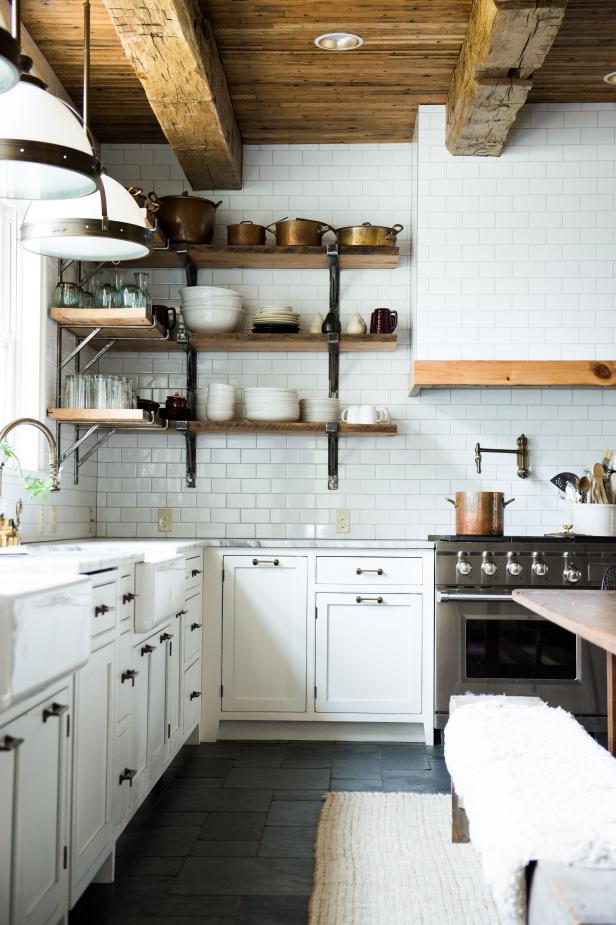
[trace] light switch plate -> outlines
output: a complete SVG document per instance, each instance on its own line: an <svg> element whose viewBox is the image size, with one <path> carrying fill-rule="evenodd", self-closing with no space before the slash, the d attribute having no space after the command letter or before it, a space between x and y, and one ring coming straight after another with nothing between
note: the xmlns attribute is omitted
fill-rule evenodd
<svg viewBox="0 0 616 925"><path fill-rule="evenodd" d="M336 509L336 534L346 534L350 532L350 513L349 509Z"/></svg>
<svg viewBox="0 0 616 925"><path fill-rule="evenodd" d="M171 532L173 524L172 513L172 509L168 508L160 508L158 511L158 532Z"/></svg>

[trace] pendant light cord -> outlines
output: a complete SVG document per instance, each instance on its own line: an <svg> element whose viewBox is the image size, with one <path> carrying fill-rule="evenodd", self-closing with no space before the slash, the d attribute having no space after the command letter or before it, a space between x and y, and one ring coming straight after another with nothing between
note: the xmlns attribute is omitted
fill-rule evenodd
<svg viewBox="0 0 616 925"><path fill-rule="evenodd" d="M88 131L89 107L90 77L90 0L84 0L83 11L83 19L84 43L83 48L84 52L83 67L83 102L82 121L84 130Z"/></svg>
<svg viewBox="0 0 616 925"><path fill-rule="evenodd" d="M21 40L21 30L20 7L20 0L12 0L11 15L11 30L12 36L15 40L18 46L21 47L20 38Z"/></svg>

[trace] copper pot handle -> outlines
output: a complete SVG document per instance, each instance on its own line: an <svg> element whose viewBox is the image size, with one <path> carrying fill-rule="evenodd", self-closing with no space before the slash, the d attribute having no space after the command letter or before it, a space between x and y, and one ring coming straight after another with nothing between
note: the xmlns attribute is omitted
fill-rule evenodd
<svg viewBox="0 0 616 925"><path fill-rule="evenodd" d="M385 237L391 240L395 240L398 234L403 230L404 226L399 224L395 224L386 234Z"/></svg>
<svg viewBox="0 0 616 925"><path fill-rule="evenodd" d="M515 501L515 498L510 498L512 499L504 500L503 501L503 506L505 507L511 503Z"/></svg>
<svg viewBox="0 0 616 925"><path fill-rule="evenodd" d="M269 233L276 234L276 227L278 223L288 220L288 216L287 216L283 218L275 221L266 227L266 231L270 231L271 232Z"/></svg>
<svg viewBox="0 0 616 925"><path fill-rule="evenodd" d="M446 497L445 500L450 503L455 507L453 508L457 508L458 504L456 503L458 502L453 499L448 497Z"/></svg>
<svg viewBox="0 0 616 925"><path fill-rule="evenodd" d="M362 223L362 227L372 227L370 222L368 221Z"/></svg>
<svg viewBox="0 0 616 925"><path fill-rule="evenodd" d="M250 220L244 220L239 223L241 225L245 224L249 224L251 225L254 223Z"/></svg>
<svg viewBox="0 0 616 925"><path fill-rule="evenodd" d="M318 233L320 235L322 235L328 231L333 231L335 234L335 230L331 225L324 223L323 223L319 226Z"/></svg>
<svg viewBox="0 0 616 925"><path fill-rule="evenodd" d="M214 203L214 208L216 209L222 204L223 200L217 201L219 202Z"/></svg>
<svg viewBox="0 0 616 925"><path fill-rule="evenodd" d="M153 213L157 212L160 208L161 204L159 199L157 195L154 191L150 191L147 195L148 202L147 204L147 208L149 212Z"/></svg>

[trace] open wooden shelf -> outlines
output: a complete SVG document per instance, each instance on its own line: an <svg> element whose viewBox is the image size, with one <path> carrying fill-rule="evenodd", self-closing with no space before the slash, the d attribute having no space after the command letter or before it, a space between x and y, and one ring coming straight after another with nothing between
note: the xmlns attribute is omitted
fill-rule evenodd
<svg viewBox="0 0 616 925"><path fill-rule="evenodd" d="M412 368L411 389L413 395L423 388L490 387L616 387L616 361L611 360L567 361L449 361L415 360Z"/></svg>
<svg viewBox="0 0 616 925"><path fill-rule="evenodd" d="M263 334L247 332L235 332L231 333L202 333L189 335L190 344L199 352L327 352L327 336L323 334L298 333L294 334ZM397 344L396 334L377 334L356 335L342 334L340 342L340 352L388 352L395 351Z"/></svg>
<svg viewBox="0 0 616 925"><path fill-rule="evenodd" d="M67 408L50 408L47 412L48 417L58 422L71 424L88 425L98 424L103 426L128 428L132 427L147 428L154 430L163 429L159 418L152 419L151 413L141 409L89 409Z"/></svg>
<svg viewBox="0 0 616 925"><path fill-rule="evenodd" d="M316 247L263 245L258 246L202 245L188 246L188 253L197 268L327 269L328 264L325 246ZM357 247L339 247L339 261L341 269L394 269L399 263L399 247ZM175 249L153 251L147 256L139 260L122 262L122 268L182 269L184 265Z"/></svg>
<svg viewBox="0 0 616 925"><path fill-rule="evenodd" d="M100 339L122 338L150 340L161 340L165 343L165 331L162 325L153 318L151 310L144 308L74 308L52 307L49 316L60 325L80 337L84 337L94 328L101 328Z"/></svg>
<svg viewBox="0 0 616 925"><path fill-rule="evenodd" d="M326 435L326 423L312 422L289 422L271 421L257 422L246 420L235 420L227 422L219 423L204 421L195 421L189 422L188 429L190 434L223 434L262 433L267 434ZM397 425L393 423L368 425L364 424L352 424L338 423L338 430L339 436L392 436L397 434Z"/></svg>

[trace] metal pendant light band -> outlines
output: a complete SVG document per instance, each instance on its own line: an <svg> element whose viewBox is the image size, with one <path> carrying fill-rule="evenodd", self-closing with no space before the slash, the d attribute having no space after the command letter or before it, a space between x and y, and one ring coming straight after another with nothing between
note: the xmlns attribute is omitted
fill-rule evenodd
<svg viewBox="0 0 616 925"><path fill-rule="evenodd" d="M41 223L28 223L21 226L20 235L22 241L37 239L71 237L77 236L84 237L91 237L114 238L151 248L152 232L148 229L132 224L106 219L71 219L65 220L59 219L53 222Z"/></svg>
<svg viewBox="0 0 616 925"><path fill-rule="evenodd" d="M8 61L19 71L20 69L20 53L19 44L11 34L4 29L0 29L0 56Z"/></svg>
<svg viewBox="0 0 616 925"><path fill-rule="evenodd" d="M79 150L49 143L23 139L0 139L0 160L9 161L19 161L43 164L73 171L96 180L100 173L101 165L97 158Z"/></svg>

